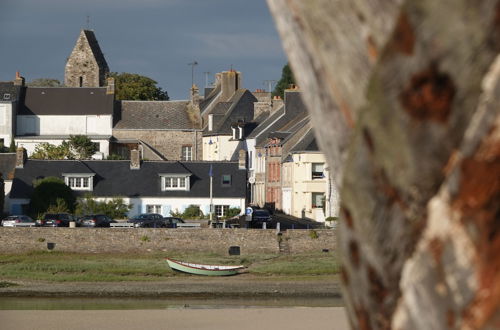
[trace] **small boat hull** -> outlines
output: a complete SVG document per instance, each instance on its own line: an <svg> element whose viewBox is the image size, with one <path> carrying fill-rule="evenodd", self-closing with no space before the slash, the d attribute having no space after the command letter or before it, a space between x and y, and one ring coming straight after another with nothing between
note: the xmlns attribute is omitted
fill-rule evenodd
<svg viewBox="0 0 500 330"><path fill-rule="evenodd" d="M196 275L215 276L226 276L238 274L238 270L245 268L241 265L235 266L230 266L197 264L184 262L166 258L166 260L170 268L173 270Z"/></svg>

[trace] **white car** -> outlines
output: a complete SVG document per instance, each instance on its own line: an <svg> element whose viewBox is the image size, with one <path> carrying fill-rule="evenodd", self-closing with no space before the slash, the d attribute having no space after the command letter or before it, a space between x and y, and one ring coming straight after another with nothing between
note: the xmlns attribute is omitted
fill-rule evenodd
<svg viewBox="0 0 500 330"><path fill-rule="evenodd" d="M35 222L33 219L28 216L24 215L11 215L1 221L1 225L5 227L35 226Z"/></svg>

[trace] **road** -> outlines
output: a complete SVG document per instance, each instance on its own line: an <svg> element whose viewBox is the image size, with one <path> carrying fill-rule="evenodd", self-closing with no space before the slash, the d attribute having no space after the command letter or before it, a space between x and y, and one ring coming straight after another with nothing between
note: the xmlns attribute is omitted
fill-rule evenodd
<svg viewBox="0 0 500 330"><path fill-rule="evenodd" d="M291 229L314 229L325 228L323 224L313 221L306 219L302 219L287 215L277 213L273 215L271 223L266 224L266 229L275 229L278 222L280 225L280 231ZM246 221L246 216L242 216L237 219L233 219L226 221L226 225L231 226L237 225L241 228L262 228L262 224L255 224Z"/></svg>

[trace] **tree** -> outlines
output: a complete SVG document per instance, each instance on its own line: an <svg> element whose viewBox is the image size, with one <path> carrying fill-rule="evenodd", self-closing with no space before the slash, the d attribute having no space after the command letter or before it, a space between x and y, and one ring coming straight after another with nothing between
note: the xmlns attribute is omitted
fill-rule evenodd
<svg viewBox="0 0 500 330"><path fill-rule="evenodd" d="M83 135L70 135L69 144L70 154L70 159L89 159L98 151L98 147L96 143L92 142L87 136Z"/></svg>
<svg viewBox="0 0 500 330"><path fill-rule="evenodd" d="M71 154L68 142L63 141L63 143L57 146L49 143L45 142L40 143L35 146L35 149L31 156L32 159L58 160L61 159L71 159Z"/></svg>
<svg viewBox="0 0 500 330"><path fill-rule="evenodd" d="M55 177L47 177L42 179L41 179L34 182L34 189L30 199L29 211L32 216L37 217L41 214L46 213L49 208L60 207L64 204L69 212L73 212L75 205L76 199L70 187L68 187L62 179Z"/></svg>
<svg viewBox="0 0 500 330"><path fill-rule="evenodd" d="M121 219L125 218L132 207L132 204L126 204L122 198L115 197L110 200L106 201L96 201L94 196L91 194L86 194L83 198L78 199L76 208L75 213L79 215L99 214L103 214L108 216L114 219Z"/></svg>
<svg viewBox="0 0 500 330"><path fill-rule="evenodd" d="M274 90L272 94L274 96L279 96L284 99L284 91L290 87L290 85L295 84L295 79L292 71L288 63L283 67L282 71L282 75L280 79L276 85Z"/></svg>
<svg viewBox="0 0 500 330"><path fill-rule="evenodd" d="M473 8L468 0L442 1L338 0L333 5L330 1L268 0L290 62L303 91L303 99L309 110L317 138L341 191L341 212L339 222L339 246L343 266L341 275L343 291L351 326L358 329L492 329L498 327L500 311L500 260L497 256L500 243L499 221L500 201L500 107L499 6L497 0L482 0Z"/></svg>
<svg viewBox="0 0 500 330"><path fill-rule="evenodd" d="M12 136L9 148L9 152L16 152L17 148L13 137Z"/></svg>
<svg viewBox="0 0 500 330"><path fill-rule="evenodd" d="M150 78L138 74L126 73L118 73L114 72L109 75L115 79L116 92L115 95L117 100L169 100L168 93L161 88L156 86L157 82Z"/></svg>
<svg viewBox="0 0 500 330"><path fill-rule="evenodd" d="M59 80L50 78L39 78L32 80L33 81L27 83L27 86L30 87L61 87L63 86Z"/></svg>

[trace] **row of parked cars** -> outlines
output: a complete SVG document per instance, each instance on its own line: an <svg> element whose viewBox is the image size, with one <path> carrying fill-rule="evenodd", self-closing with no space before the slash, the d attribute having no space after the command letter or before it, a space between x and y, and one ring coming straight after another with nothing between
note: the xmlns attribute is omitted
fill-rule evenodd
<svg viewBox="0 0 500 330"><path fill-rule="evenodd" d="M31 224L42 227L69 227L70 222L75 222L77 227L110 227L112 223L116 223L118 222L103 214L96 214L83 216L78 218L71 214L65 213L48 213L42 219L34 220L28 216L24 215L12 215L2 220L1 225L5 227L27 226ZM176 228L178 223L184 223L183 219L172 217L163 217L162 215L153 213L143 213L126 220L132 227L151 228Z"/></svg>

